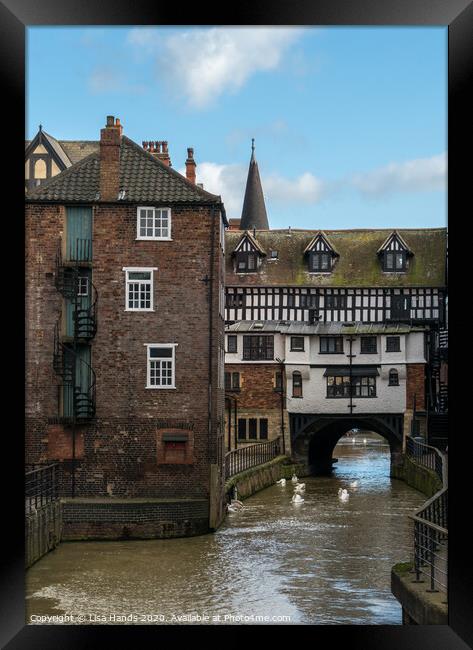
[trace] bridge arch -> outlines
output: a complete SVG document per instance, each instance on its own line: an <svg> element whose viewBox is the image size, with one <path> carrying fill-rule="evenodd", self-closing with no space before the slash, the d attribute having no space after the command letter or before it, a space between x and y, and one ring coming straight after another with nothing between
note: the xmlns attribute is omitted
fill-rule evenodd
<svg viewBox="0 0 473 650"><path fill-rule="evenodd" d="M332 470L333 460L333 451L340 438L348 431L354 428L375 432L382 436L389 443L391 458L391 468L402 463L403 414L371 415L328 415L312 414L314 415L291 416L291 444L294 460L308 464L311 474L323 474L328 473Z"/></svg>

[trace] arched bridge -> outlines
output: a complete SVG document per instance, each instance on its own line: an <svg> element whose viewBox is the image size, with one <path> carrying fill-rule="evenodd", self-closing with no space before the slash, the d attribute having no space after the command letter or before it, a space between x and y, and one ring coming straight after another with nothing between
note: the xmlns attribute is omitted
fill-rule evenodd
<svg viewBox="0 0 473 650"><path fill-rule="evenodd" d="M375 432L385 438L389 444L391 453L391 466L396 465L401 462L404 418L403 414L364 414L350 415L328 414L295 414L290 414L291 442L292 454L294 458L301 462L306 462L313 473L318 474L330 472L332 468L332 457L333 451L339 439L348 431L354 428Z"/></svg>

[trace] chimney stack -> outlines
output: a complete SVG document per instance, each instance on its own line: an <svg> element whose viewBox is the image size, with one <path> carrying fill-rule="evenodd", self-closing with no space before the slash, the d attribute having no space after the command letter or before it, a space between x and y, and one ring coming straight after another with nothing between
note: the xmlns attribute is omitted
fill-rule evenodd
<svg viewBox="0 0 473 650"><path fill-rule="evenodd" d="M114 116L107 116L106 127L101 129L100 142L100 199L103 201L117 201L120 187L120 149L122 133L123 129L118 118L115 120Z"/></svg>
<svg viewBox="0 0 473 650"><path fill-rule="evenodd" d="M186 176L187 180L188 180L194 184L196 183L196 174L195 172L196 164L193 158L194 150L193 148L187 148L188 156L185 163L186 167Z"/></svg>
<svg viewBox="0 0 473 650"><path fill-rule="evenodd" d="M170 167L172 166L170 157L168 149L168 141L142 141L142 145L144 150L154 155L166 165Z"/></svg>

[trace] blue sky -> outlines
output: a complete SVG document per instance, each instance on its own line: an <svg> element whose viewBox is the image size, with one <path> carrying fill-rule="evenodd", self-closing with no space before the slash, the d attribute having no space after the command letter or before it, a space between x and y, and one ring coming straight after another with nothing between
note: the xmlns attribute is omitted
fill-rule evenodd
<svg viewBox="0 0 473 650"><path fill-rule="evenodd" d="M256 155L262 180L269 221L272 228L388 228L437 227L446 225L447 78L447 27L285 27L103 27L29 27L27 33L26 138L33 138L41 122L43 129L58 139L97 140L107 114L120 118L126 135L140 144L144 140L168 140L173 167L182 172L189 145L194 147L198 182L203 182L206 190L222 195L229 218L240 217L252 140L256 139Z"/></svg>

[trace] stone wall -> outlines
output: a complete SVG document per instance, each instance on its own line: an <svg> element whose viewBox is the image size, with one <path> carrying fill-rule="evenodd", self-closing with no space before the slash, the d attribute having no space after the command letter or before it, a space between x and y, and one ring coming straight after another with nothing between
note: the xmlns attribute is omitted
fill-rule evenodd
<svg viewBox="0 0 473 650"><path fill-rule="evenodd" d="M78 498L76 499L63 499L63 540L104 540L184 537L209 533L209 502L204 499L92 499Z"/></svg>
<svg viewBox="0 0 473 650"><path fill-rule="evenodd" d="M30 567L35 562L58 545L61 540L62 530L62 504L58 501L49 503L26 516L25 521L25 564L26 568Z"/></svg>

